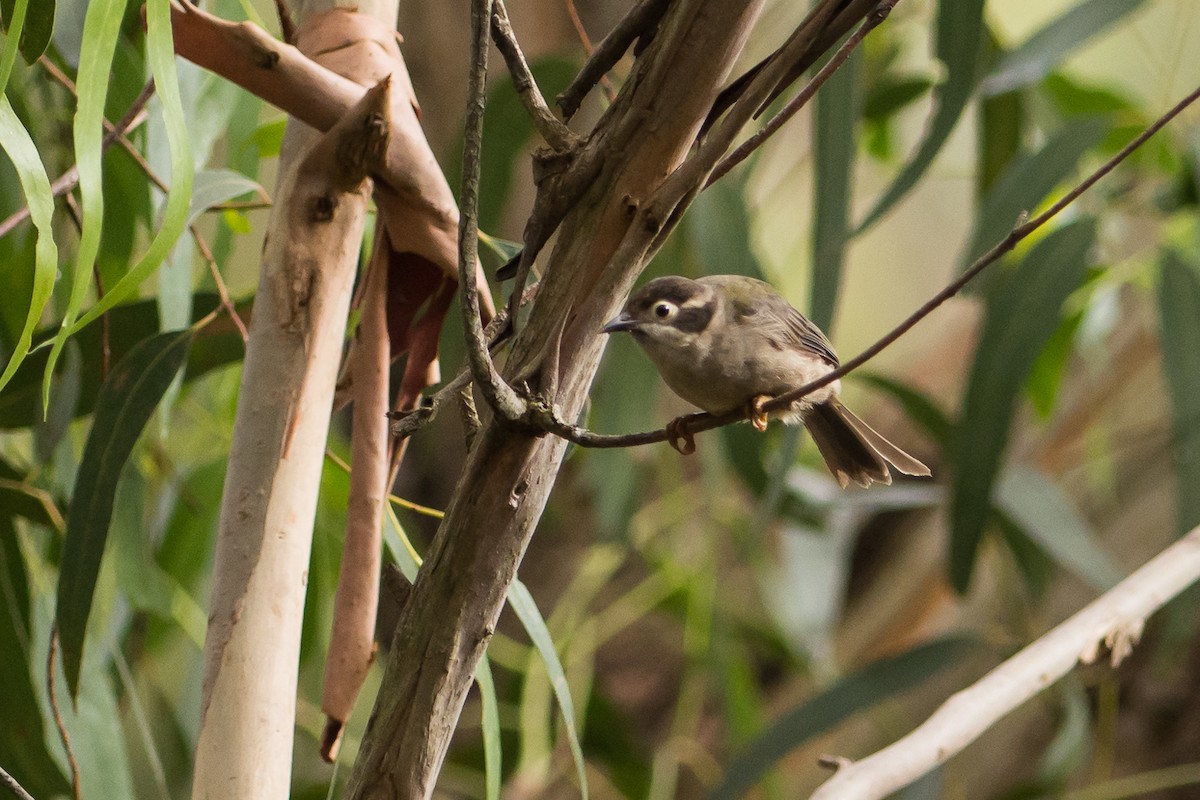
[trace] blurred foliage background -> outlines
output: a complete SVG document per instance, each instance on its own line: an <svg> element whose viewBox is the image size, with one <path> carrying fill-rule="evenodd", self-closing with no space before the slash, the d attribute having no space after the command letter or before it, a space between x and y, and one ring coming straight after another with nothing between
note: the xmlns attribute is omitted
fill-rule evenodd
<svg viewBox="0 0 1200 800"><path fill-rule="evenodd" d="M1200 520L1200 362L1200 229L1196 221L1200 115L1189 110L1053 223L845 384L853 407L934 468L935 480L841 493L798 431L737 426L703 435L692 459L663 447L570 453L523 568L523 622L507 611L489 652L498 711L486 726L473 692L439 785L443 796L535 798L578 797L575 732L592 798L801 797L824 778L817 755L863 756L907 731L943 699L1064 618ZM655 274L745 273L769 279L828 331L844 359L873 342L1007 232L1022 211L1037 212L1111 155L1187 91L1200 73L1200 16L1192 0L904 0L804 112L750 161L701 196L649 270ZM49 347L30 353L0 392L0 764L40 799L66 795L70 775L46 691L49 634L70 552L99 572L82 614L88 625L76 705L56 668L57 696L86 797L185 797L197 727L207 582L244 345L227 316L203 325L149 396L129 392L115 378L147 374L162 337L217 308L217 285L195 238L185 234L131 298L65 341L43 412L41 388ZM1194 590L1166 607L1124 666L1084 668L1022 708L904 798L1189 798L1200 792L1199 596ZM0 363L9 364L31 319L39 343L123 278L174 216L146 169L171 180L173 155L161 91L130 138L143 163L117 146L92 163L103 174L104 226L88 291L73 301L69 268L81 244L70 203L59 199L40 239L28 221L0 236ZM85 0L29 3L26 32L5 91L0 219L47 193L22 182L35 168L17 130L23 127L50 179L83 160L71 135L77 100L52 69L79 79L81 95L119 120L150 75L138 4L116 12L112 69L88 78ZM189 215L243 314L252 295L282 129L280 112L181 61L177 79L195 170ZM302 656L294 783L296 798L337 796L339 772L317 759L320 685L347 493L346 471L331 457L326 466L314 540ZM467 6L404 1L398 26L430 139L456 186L467 67ZM481 227L496 240L517 240L533 197L528 154L537 141L501 68L494 68L486 122ZM427 546L464 455L462 431L446 414L412 441L387 532L392 560ZM632 342L614 341L595 384L587 424L603 432L643 431L689 409L665 390ZM586 55L566 0L511 0L512 21L548 98L566 85ZM744 56L748 67L804 14L804 3L769 2ZM587 35L599 40L630 4L622 0L576 0ZM214 12L279 28L266 0L214 0ZM375 691L367 685L340 758L352 761ZM457 321L443 332L443 374L462 363ZM346 458L348 414L337 419L329 450ZM484 738L500 742L503 766L485 769ZM86 448L124 448L128 460L89 460ZM109 495L111 524L79 498ZM61 274L43 311L37 286L57 269ZM575 125L583 130L603 107L597 92ZM25 3L0 2L6 22Z"/></svg>

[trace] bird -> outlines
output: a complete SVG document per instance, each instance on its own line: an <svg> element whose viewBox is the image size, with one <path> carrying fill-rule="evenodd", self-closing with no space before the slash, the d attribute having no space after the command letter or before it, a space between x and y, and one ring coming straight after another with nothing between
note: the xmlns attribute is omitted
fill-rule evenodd
<svg viewBox="0 0 1200 800"><path fill-rule="evenodd" d="M741 275L715 275L692 279L680 276L658 277L631 294L620 313L601 328L604 335L627 331L655 365L662 379L675 394L706 412L717 415L744 408L756 430L766 431L768 416L763 407L767 401L822 377L840 366L838 358L826 335L766 282ZM849 410L839 399L840 381L833 381L774 414L786 424L804 423L828 467L843 490L852 482L865 488L874 483L891 484L893 469L910 476L931 476L927 466L886 439ZM683 453L693 449L685 415L668 426L669 441ZM675 443L682 438L689 450Z"/></svg>

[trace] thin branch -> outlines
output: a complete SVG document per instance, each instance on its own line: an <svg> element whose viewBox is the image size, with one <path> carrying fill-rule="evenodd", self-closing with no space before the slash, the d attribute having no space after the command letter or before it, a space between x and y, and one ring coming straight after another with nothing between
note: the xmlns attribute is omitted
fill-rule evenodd
<svg viewBox="0 0 1200 800"><path fill-rule="evenodd" d="M598 45L580 71L567 88L557 96L556 102L562 111L564 119L569 120L578 110L583 100L590 91L622 57L636 39L647 36L658 24L671 0L640 0Z"/></svg>
<svg viewBox="0 0 1200 800"><path fill-rule="evenodd" d="M35 800L21 785L21 784L0 766L0 785L9 790L9 792L20 800Z"/></svg>
<svg viewBox="0 0 1200 800"><path fill-rule="evenodd" d="M487 50L491 0L472 0L472 62L469 78L460 204L458 267L461 304L468 359L474 379L488 403L502 419L513 421L522 418L527 406L500 375L489 354L480 316L476 277L478 234L478 201L483 118L486 98Z"/></svg>
<svg viewBox="0 0 1200 800"><path fill-rule="evenodd" d="M207 264L217 290L221 306L224 308L238 330L244 344L248 343L249 338L247 328L237 311L221 274L213 253L206 240L201 234L194 223L189 229L196 245Z"/></svg>
<svg viewBox="0 0 1200 800"><path fill-rule="evenodd" d="M47 692L52 712L52 716L65 752L71 774L72 793L74 800L81 800L81 788L79 767L73 751L68 733L59 708L54 678L55 672L54 667L58 644L58 630L56 622L51 628L47 659Z"/></svg>
<svg viewBox="0 0 1200 800"><path fill-rule="evenodd" d="M801 91L761 128L720 161L709 176L705 187L710 186L743 161L810 101L817 91L845 62L869 32L882 23L892 11L899 0L883 0L866 18L853 35L847 39L835 54L804 87Z"/></svg>
<svg viewBox="0 0 1200 800"><path fill-rule="evenodd" d="M835 4L827 1L810 15L771 61L749 79L744 89L704 138L689 158L663 180L648 205L648 217L663 224L674 215L684 199L705 181L743 127L760 109L794 63L801 60L811 49L834 14ZM893 3L897 0L882 0L882 4Z"/></svg>
<svg viewBox="0 0 1200 800"><path fill-rule="evenodd" d="M580 138L556 117L550 109L533 76L523 53L520 48L506 10L503 0L493 0L491 19L491 31L492 39L506 63L519 98L532 120L539 133L554 150L560 152L569 151L579 144Z"/></svg>
<svg viewBox="0 0 1200 800"><path fill-rule="evenodd" d="M957 294L972 280L1035 231L1061 212L1200 97L1199 86L1149 126L1138 136L1040 215L1027 221L1020 221L1007 236L978 259L960 277L949 284L892 330L858 355L821 378L775 398L763 405L764 411L777 411L788 407L798 399L845 376L869 361L902 336L947 300ZM605 448L626 447L668 441L670 437L667 429L621 435L604 435L562 422L549 413L544 412L537 415L537 424L548 432L584 447ZM746 419L746 410L740 409L717 415L701 412L687 416L686 429L693 433L709 430Z"/></svg>
<svg viewBox="0 0 1200 800"><path fill-rule="evenodd" d="M142 91L130 107L126 114L102 140L101 153L105 152L121 135L137 128L146 118L144 107L156 90L152 79L144 86ZM78 183L79 179L77 166L73 165L51 184L52 197L57 198L73 190ZM29 218L30 212L28 205L10 215L0 223L0 237L7 235L19 224Z"/></svg>
<svg viewBox="0 0 1200 800"><path fill-rule="evenodd" d="M1200 578L1200 526L1150 560L1123 581L1064 622L1030 644L969 687L954 694L914 731L881 751L842 768L812 795L810 800L876 800L887 797L960 752L1005 715L1041 692L1082 663L1092 663L1106 647L1114 667L1130 652L1140 637L1147 617Z"/></svg>
<svg viewBox="0 0 1200 800"><path fill-rule="evenodd" d="M580 16L574 0L565 0L564 4L570 19L579 39L589 57L594 53L595 47L589 36ZM616 91L610 78L606 74L599 77L598 84L604 93L609 104L613 103L616 98Z"/></svg>

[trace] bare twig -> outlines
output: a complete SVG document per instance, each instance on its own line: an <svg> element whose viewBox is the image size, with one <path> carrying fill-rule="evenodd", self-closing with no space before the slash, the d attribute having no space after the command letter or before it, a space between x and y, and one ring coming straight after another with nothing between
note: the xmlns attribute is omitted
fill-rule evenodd
<svg viewBox="0 0 1200 800"><path fill-rule="evenodd" d="M526 405L500 375L489 353L480 316L476 277L478 234L478 200L483 118L486 98L487 50L491 0L472 0L472 62L469 78L467 115L464 146L460 206L458 265L461 303L468 359L474 379L488 403L503 420L516 421L525 413Z"/></svg>
<svg viewBox="0 0 1200 800"><path fill-rule="evenodd" d="M589 36L580 16L574 0L565 0L564 4L570 19L579 39L589 57L594 53L595 47ZM616 91L611 81L607 75L601 75L597 83L604 93L609 104L615 101Z"/></svg>
<svg viewBox="0 0 1200 800"><path fill-rule="evenodd" d="M855 33L844 42L837 52L804 87L800 92L760 129L719 162L707 179L706 187L722 177L744 160L809 102L815 93L845 62L869 32L885 20L899 0L883 0L866 18Z"/></svg>
<svg viewBox="0 0 1200 800"><path fill-rule="evenodd" d="M1016 654L971 686L954 694L914 731L879 752L843 767L813 794L811 800L874 800L885 798L959 752L1000 719L1071 671L1079 663L1093 663L1106 648L1114 668L1131 650L1140 637L1146 618L1200 578L1200 528L1196 528L1145 564L1118 585Z"/></svg>
<svg viewBox="0 0 1200 800"><path fill-rule="evenodd" d="M630 11L597 46L583 67L567 88L557 96L556 102L562 111L564 118L568 120L574 115L593 86L605 79L605 75L620 59L636 39L644 37L655 28L668 7L670 0L640 0Z"/></svg>
<svg viewBox="0 0 1200 800"><path fill-rule="evenodd" d="M20 800L35 800L21 785L21 784L0 766L0 785L9 790L9 792Z"/></svg>
<svg viewBox="0 0 1200 800"><path fill-rule="evenodd" d="M56 622L51 628L47 660L47 693L51 708L52 716L65 752L71 774L72 793L74 800L81 800L81 788L79 768L71 745L70 738L65 726L58 703L54 677L55 673L55 660L58 644L58 631Z"/></svg>
<svg viewBox="0 0 1200 800"><path fill-rule="evenodd" d="M1199 86L1157 119L1133 140L1041 214L1014 227L1007 236L978 259L960 277L949 284L892 330L858 355L821 378L771 400L763 405L765 411L777 411L788 407L798 399L845 376L869 361L902 336L947 300L957 294L973 279L1071 204L1185 109L1200 98ZM563 422L544 412L538 415L537 423L551 433L584 447L605 448L625 447L667 441L669 437L666 429L623 435L602 435ZM696 433L746 419L745 409L714 415L701 412L688 417L687 430Z"/></svg>
<svg viewBox="0 0 1200 800"><path fill-rule="evenodd" d="M126 114L102 140L101 153L105 152L121 135L138 127L146 118L144 107L154 92L154 83L151 79L130 107ZM56 198L68 193L78 184L79 178L77 166L73 165L51 184L52 196ZM7 235L19 224L29 218L30 212L27 205L0 222L0 237Z"/></svg>
<svg viewBox="0 0 1200 800"><path fill-rule="evenodd" d="M518 96L532 120L538 132L555 151L564 152L576 147L580 138L558 119L554 115L537 85L518 43L506 10L503 0L493 0L491 19L491 30L492 38L507 65Z"/></svg>

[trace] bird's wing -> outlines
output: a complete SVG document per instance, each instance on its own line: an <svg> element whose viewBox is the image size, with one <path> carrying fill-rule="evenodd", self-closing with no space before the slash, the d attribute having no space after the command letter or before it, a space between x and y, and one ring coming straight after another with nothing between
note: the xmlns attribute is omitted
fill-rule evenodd
<svg viewBox="0 0 1200 800"><path fill-rule="evenodd" d="M756 299L754 303L735 303L737 315L748 324L754 325L762 335L783 347L798 347L811 353L834 367L839 366L839 361L831 343L821 330L781 296L773 292Z"/></svg>

